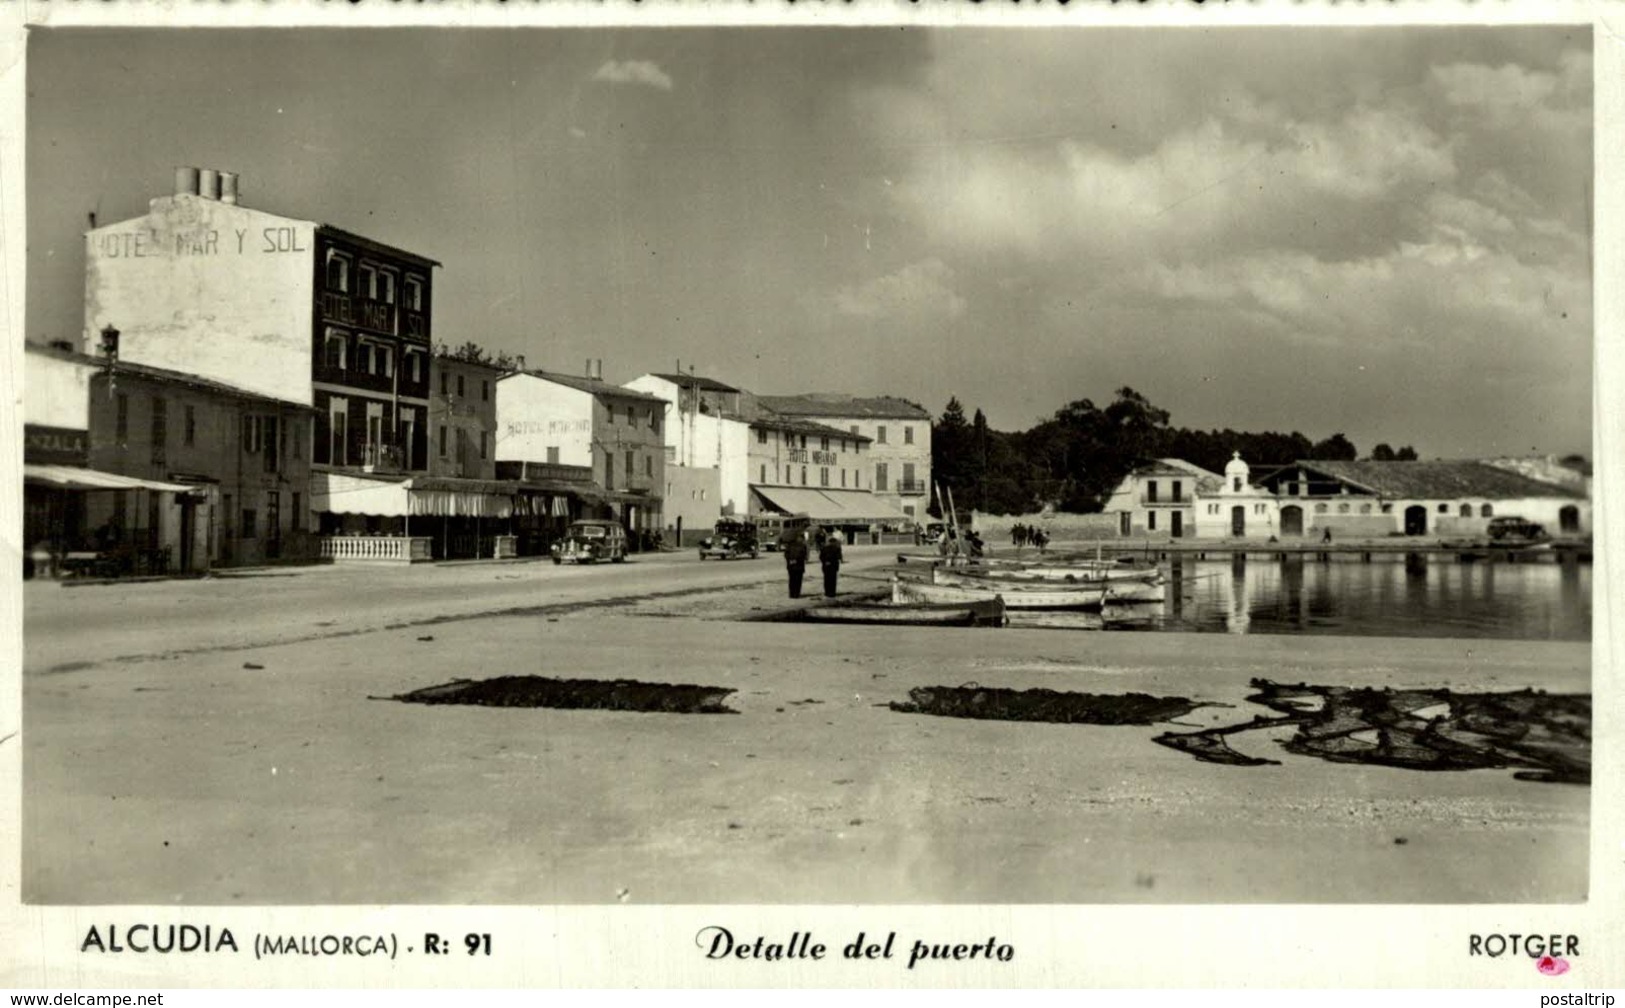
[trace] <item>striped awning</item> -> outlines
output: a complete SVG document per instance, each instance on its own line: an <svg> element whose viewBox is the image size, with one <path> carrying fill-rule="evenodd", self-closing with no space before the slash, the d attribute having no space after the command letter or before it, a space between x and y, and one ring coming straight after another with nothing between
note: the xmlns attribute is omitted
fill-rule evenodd
<svg viewBox="0 0 1625 1008"><path fill-rule="evenodd" d="M751 489L762 502L782 514L806 514L815 524L868 525L908 520L906 516L867 491L839 490L822 488L751 485Z"/></svg>
<svg viewBox="0 0 1625 1008"><path fill-rule="evenodd" d="M67 489L90 491L115 491L141 489L179 494L200 495L206 492L197 486L144 479L73 466L24 463L24 484L52 486Z"/></svg>

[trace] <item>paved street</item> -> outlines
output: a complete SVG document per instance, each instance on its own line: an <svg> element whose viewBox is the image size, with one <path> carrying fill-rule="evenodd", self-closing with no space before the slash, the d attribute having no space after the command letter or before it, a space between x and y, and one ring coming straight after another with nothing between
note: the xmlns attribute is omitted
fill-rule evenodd
<svg viewBox="0 0 1625 1008"><path fill-rule="evenodd" d="M1560 902L1585 898L1590 787L1516 781L1509 769L1433 773L1325 761L1280 750L1281 729L1234 738L1236 749L1281 761L1262 767L1215 766L1150 741L1163 730L1241 722L1264 710L1245 701L1252 676L1326 684L1589 691L1589 647L1581 644L1360 638L858 628L739 622L736 617L785 605L780 560L702 564L687 552L598 568L556 568L547 563L269 571L201 582L26 588L24 899L77 904L968 902ZM505 675L692 683L730 689L727 715L420 705L377 699L447 682ZM1165 724L1104 726L951 719L891 710L915 686L963 684L1187 697L1208 704ZM850 589L894 551L855 549Z"/></svg>

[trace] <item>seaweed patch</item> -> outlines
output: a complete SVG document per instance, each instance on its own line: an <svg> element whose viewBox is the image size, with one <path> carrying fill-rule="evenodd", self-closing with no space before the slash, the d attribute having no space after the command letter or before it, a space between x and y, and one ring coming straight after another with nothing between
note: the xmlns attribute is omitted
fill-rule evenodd
<svg viewBox="0 0 1625 1008"><path fill-rule="evenodd" d="M1551 694L1534 690L1488 693L1457 693L1447 689L1399 689L1279 684L1255 678L1249 700L1282 713L1280 717L1258 717L1241 724L1156 736L1155 741L1211 763L1256 766L1280 761L1245 756L1230 748L1226 737L1243 732L1287 725L1297 726L1296 734L1279 744L1289 752L1337 762L1360 763L1430 771L1517 768L1516 780L1585 784L1590 783L1591 699L1590 694Z"/></svg>
<svg viewBox="0 0 1625 1008"><path fill-rule="evenodd" d="M1201 707L1214 705L1179 697L1158 697L1143 693L1103 694L1064 692L1041 688L1022 690L983 687L973 683L957 687L919 687L909 690L910 702L894 702L889 705L894 711L963 718L1105 725L1148 725L1173 719Z"/></svg>
<svg viewBox="0 0 1625 1008"><path fill-rule="evenodd" d="M730 688L688 684L649 683L632 680L559 679L535 676L511 676L482 680L461 679L389 697L372 697L421 704L457 704L502 707L541 707L565 709L590 709L669 713L726 714L739 713L724 705L725 698L736 691Z"/></svg>

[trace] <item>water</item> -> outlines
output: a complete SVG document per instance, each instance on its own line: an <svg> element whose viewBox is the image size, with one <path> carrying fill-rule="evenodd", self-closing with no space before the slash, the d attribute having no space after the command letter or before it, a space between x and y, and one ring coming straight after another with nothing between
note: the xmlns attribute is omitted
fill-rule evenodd
<svg viewBox="0 0 1625 1008"><path fill-rule="evenodd" d="M1088 613L1010 613L1010 625L1066 628L1264 634L1316 634L1589 641L1591 637L1591 568L1589 564L1457 562L1453 554L1419 561L1338 559L1321 563L1312 557L1281 560L1261 557L1214 560L1174 559L1167 566L1179 589L1170 584L1165 602L1149 605L1112 607L1106 618Z"/></svg>

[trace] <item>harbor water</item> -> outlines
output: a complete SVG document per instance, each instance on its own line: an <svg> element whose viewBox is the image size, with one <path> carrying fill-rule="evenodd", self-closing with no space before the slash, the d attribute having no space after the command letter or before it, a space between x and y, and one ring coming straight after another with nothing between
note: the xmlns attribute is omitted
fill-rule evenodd
<svg viewBox="0 0 1625 1008"><path fill-rule="evenodd" d="M1011 612L1010 626L1251 634L1302 634L1589 641L1591 636L1591 565L1571 563L1460 562L1450 555L1387 558L1364 562L1352 557L1319 561L1312 555L1282 559L1258 556L1200 560L1175 557L1165 565L1171 578L1162 603L1110 607L1108 614Z"/></svg>

